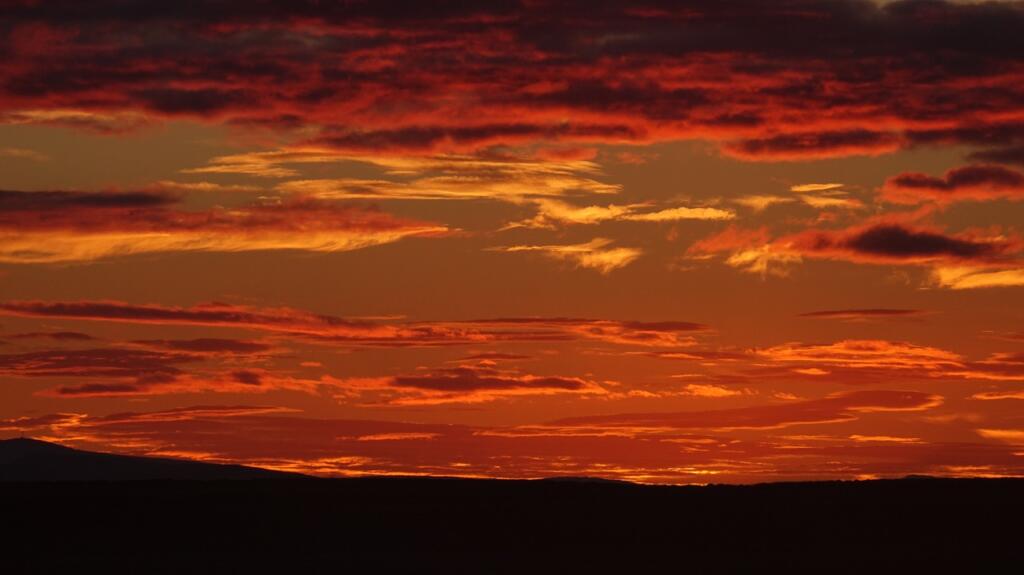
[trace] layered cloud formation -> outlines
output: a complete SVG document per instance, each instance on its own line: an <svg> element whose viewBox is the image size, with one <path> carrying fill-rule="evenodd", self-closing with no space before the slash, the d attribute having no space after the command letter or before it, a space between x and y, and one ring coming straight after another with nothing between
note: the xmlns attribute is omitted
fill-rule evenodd
<svg viewBox="0 0 1024 575"><path fill-rule="evenodd" d="M91 260L115 256L157 252L219 251L226 252L269 250L345 251L395 241L407 236L443 234L445 226L395 218L383 212L304 199L278 204L258 204L241 208L198 211L176 208L177 198L164 194L143 192L99 193L58 191L38 192L0 191L0 263L46 263Z"/></svg>
<svg viewBox="0 0 1024 575"><path fill-rule="evenodd" d="M664 414L626 414L597 418L564 420L531 427L497 427L305 418L273 406L214 405L98 416L64 413L0 421L0 429L29 430L85 447L130 442L122 451L188 457L210 461L239 462L326 475L401 474L432 474L523 478L597 472L609 477L642 481L698 482L819 477L837 473L865 477L885 475L896 469L956 476L983 473L993 475L1021 473L1019 459L1013 454L1020 435L1001 429L978 429L976 438L994 438L996 443L929 442L912 436L851 434L843 429L859 418L879 413L903 414L926 413L941 401L933 396L907 392L883 391L840 395L820 400L744 409ZM739 438L728 430L777 430L762 439ZM817 430L811 434L790 433L794 428Z"/></svg>
<svg viewBox="0 0 1024 575"><path fill-rule="evenodd" d="M87 448L269 466L326 475L421 474L526 478L568 474L663 482L889 477L909 474L1021 476L1024 382L1019 291L1024 284L1024 42L1024 9L1019 2L788 0L432 3L202 0L175 4L120 0L17 0L0 5L0 437L24 433Z"/></svg>
<svg viewBox="0 0 1024 575"><path fill-rule="evenodd" d="M131 128L134 118L196 117L242 125L292 129L316 126L310 143L358 153L388 151L473 151L490 146L546 142L642 142L699 137L716 139L727 153L747 159L783 159L883 153L909 146L956 142L984 146L986 157L1013 160L1021 142L1018 32L1024 16L1014 3L893 2L801 0L778 2L615 2L602 4L509 2L475 7L447 3L426 9L409 1L363 4L199 2L172 9L111 0L88 4L51 0L7 3L0 13L6 24L0 81L7 122L56 123L103 131Z"/></svg>

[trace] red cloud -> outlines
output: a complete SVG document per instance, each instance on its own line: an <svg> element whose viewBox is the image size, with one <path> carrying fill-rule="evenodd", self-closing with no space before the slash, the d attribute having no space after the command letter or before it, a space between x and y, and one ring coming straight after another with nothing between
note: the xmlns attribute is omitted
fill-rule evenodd
<svg viewBox="0 0 1024 575"><path fill-rule="evenodd" d="M58 427L62 425L72 424L86 416L74 414L58 414L38 416L23 417L4 419L0 419L0 431L17 431L21 432L34 430L46 427Z"/></svg>
<svg viewBox="0 0 1024 575"><path fill-rule="evenodd" d="M442 369L424 374L398 376L392 379L389 385L399 388L407 388L443 392L461 392L519 390L557 390L576 391L584 389L588 386L588 382L577 378L555 377L522 376L506 374L498 370L477 367L473 368L463 367Z"/></svg>
<svg viewBox="0 0 1024 575"><path fill-rule="evenodd" d="M594 430L589 423L506 428L367 420L319 419L295 416L275 407L211 406L93 417L60 414L14 420L13 427L28 426L45 437L80 447L136 454L163 455L290 469L329 476L354 475L425 474L528 478L570 474L660 482L751 482L782 479L846 479L867 475L898 476L914 473L961 476L969 468L999 475L1023 473L1017 447L992 440L954 443L884 434L858 427L857 415L871 410L876 424L892 409L902 419L908 410L924 410L938 402L933 396L911 392L879 391L764 407L664 415L671 423L706 424L719 429L732 426L773 426L820 422L811 436L783 435L768 431L751 440L748 432L715 431L699 427L667 429L633 437L621 429ZM632 419L608 417L603 425Z"/></svg>
<svg viewBox="0 0 1024 575"><path fill-rule="evenodd" d="M972 143L1012 151L1024 138L1011 119L1021 112L1020 30L1024 12L1016 3L888 3L806 0L796 9L786 3L694 1L682 8L655 2L560 3L439 6L427 13L412 3L319 3L198 2L172 10L154 6L126 11L118 0L96 0L86 8L60 0L5 4L0 15L7 24L0 75L0 107L8 121L73 125L112 132L159 118L182 116L280 130L322 126L315 140L349 150L466 151L497 145L536 142L647 142L704 137L728 143L725 151L752 159L812 157L881 152L919 143ZM156 37L143 31L157 27L169 33Z"/></svg>
<svg viewBox="0 0 1024 575"><path fill-rule="evenodd" d="M262 343L235 339L204 338L187 340L137 340L120 347L81 349L52 349L0 355L0 376L15 378L66 378L73 382L46 390L40 394L59 397L157 395L192 393L264 393L281 389L355 399L363 402L394 405L481 402L523 395L578 394L605 394L605 390L595 382L575 377L524 374L516 370L497 369L493 361L427 370L393 376L338 378L325 375L318 379L298 378L276 368L268 368L272 347ZM329 334L350 332L343 339L358 338L359 325L334 318L281 310L247 310L205 309L182 313L178 319L209 322L215 319L225 322L217 325L253 327L253 320L262 319L270 330L292 327L307 330L278 333L278 338L290 336L307 341L311 337L334 337ZM452 332L453 343L476 343L503 332L503 339L522 337L532 341L536 336L533 332L500 331L471 333L464 331ZM401 338L404 328L364 324L374 343L379 343L377 330ZM646 329L674 330L687 325L678 321L661 324L637 324ZM484 357L510 359L523 356L486 353ZM551 323L574 325L581 320L559 319ZM152 309L134 311L152 320ZM322 328L327 335L307 331ZM157 315L168 319L167 308ZM285 317L292 323L274 323ZM564 331L561 338L573 337ZM494 320L515 323L520 320Z"/></svg>
<svg viewBox="0 0 1024 575"><path fill-rule="evenodd" d="M406 346L467 345L505 341L562 341L582 338L623 345L676 346L691 343L693 334L709 330L708 326L691 322L673 321L649 322L605 320L578 318L501 318L459 321L389 323L324 316L290 308L256 308L218 303L184 307L133 304L109 301L60 302L21 301L0 303L0 314L29 317L41 317L165 325L187 325L242 328L288 335L326 344L372 346ZM192 347L228 345L222 340L191 343ZM191 344L164 342L165 346L187 346Z"/></svg>
<svg viewBox="0 0 1024 575"><path fill-rule="evenodd" d="M182 372L178 365L199 361L198 357L186 354L167 353L139 350L109 348L111 349L52 350L0 355L0 373L9 376L34 377L79 377L83 378L106 377L115 378L130 377L142 380L161 380L174 377Z"/></svg>
<svg viewBox="0 0 1024 575"><path fill-rule="evenodd" d="M789 342L768 347L737 351L698 349L670 351L641 352L637 354L660 359L689 362L701 368L701 373L693 373L688 376L738 389L774 381L786 382L803 381L825 384L861 385L882 384L894 381L915 382L932 382L953 380L983 382L1024 382L1024 363L1014 354L996 353L983 360L970 360L962 355L945 349L899 341L850 339L826 343Z"/></svg>
<svg viewBox="0 0 1024 575"><path fill-rule="evenodd" d="M23 301L3 303L0 307L9 315L32 317L43 317L154 324L176 324L214 326L225 326L286 331L301 331L305 328L325 331L332 327L365 327L366 323L349 322L341 319L307 313L287 308L263 308L259 309L223 304L207 304L189 308L153 305L142 305L111 301L59 302Z"/></svg>
<svg viewBox="0 0 1024 575"><path fill-rule="evenodd" d="M221 405L204 405L169 409L161 411L118 413L102 416L96 416L90 419L105 424L119 424L137 422L164 422L194 420L207 418L218 419L241 416L248 416L296 412L296 409L277 406Z"/></svg>
<svg viewBox="0 0 1024 575"><path fill-rule="evenodd" d="M901 138L895 134L874 132L863 130L816 132L808 133L794 133L758 139L752 139L726 144L723 149L726 154L740 159L769 161L782 160L799 160L860 155L879 155L895 151L904 145Z"/></svg>
<svg viewBox="0 0 1024 575"><path fill-rule="evenodd" d="M815 344L789 343L758 350L758 354L775 362L798 363L809 367L830 368L880 369L887 371L913 369L929 372L959 368L962 364L962 357L952 352L938 348L916 345L904 342L894 342L883 340L844 340L828 344Z"/></svg>
<svg viewBox="0 0 1024 575"><path fill-rule="evenodd" d="M925 310L909 309L873 308L857 309L825 310L802 313L800 317L823 319L860 320L915 317L928 314Z"/></svg>
<svg viewBox="0 0 1024 575"><path fill-rule="evenodd" d="M775 266L797 263L803 258L830 259L873 264L892 264L970 266L977 269L1011 267L1017 254L1024 246L1018 238L977 232L965 232L953 235L896 221L878 220L874 222L837 230L807 230L770 240L766 230L745 231L735 228L728 228L722 232L694 243L688 250L689 256L699 258L722 252L731 252L725 263L732 266L765 274Z"/></svg>
<svg viewBox="0 0 1024 575"><path fill-rule="evenodd" d="M340 379L326 378L325 383L334 387L339 397L354 398L365 402L391 405L434 405L452 403L479 403L522 396L564 394L602 395L608 392L594 381L575 377L534 375L508 369L497 369L488 364L481 363L476 365L461 365L457 367L432 369L422 369L416 373L385 377Z"/></svg>
<svg viewBox="0 0 1024 575"><path fill-rule="evenodd" d="M45 390L39 394L58 397L155 395L212 392L259 393L282 389L315 393L329 386L318 380L304 380L260 369L238 367L244 362L251 362L264 356L265 346L232 340L199 339L180 342L158 342L149 349L118 347L83 349L53 349L0 355L0 375L10 378L65 379L72 383Z"/></svg>
<svg viewBox="0 0 1024 575"><path fill-rule="evenodd" d="M695 242L688 251L693 254L711 254L719 252L735 250L768 243L771 237L769 230L765 227L757 229L744 229L731 224L720 232Z"/></svg>
<svg viewBox="0 0 1024 575"><path fill-rule="evenodd" d="M237 208L190 211L174 209L175 197L159 193L12 192L0 190L0 231L14 232L0 236L0 261L20 263L36 262L87 261L108 257L141 253L179 251L229 251L274 250L343 251L396 241L407 236L436 235L447 230L443 226L399 219L377 210L358 208L305 198L292 199L282 203L260 204Z"/></svg>
<svg viewBox="0 0 1024 575"><path fill-rule="evenodd" d="M251 354L270 350L271 346L264 343L233 339L211 338L199 338L188 340L137 340L132 343L144 346L167 350L197 353L204 353Z"/></svg>
<svg viewBox="0 0 1024 575"><path fill-rule="evenodd" d="M71 331L50 331L48 332L31 332L14 334L8 337L19 339L50 339L56 341L63 341L67 342L78 341L90 341L96 338L84 333Z"/></svg>
<svg viewBox="0 0 1024 575"><path fill-rule="evenodd" d="M1019 144L1007 145L1000 148L972 153L970 157L980 161L1010 164L1024 165L1024 145ZM1019 136L1011 139L1013 141L1022 140Z"/></svg>
<svg viewBox="0 0 1024 575"><path fill-rule="evenodd" d="M881 224L836 232L808 231L779 240L790 245L802 255L871 262L895 262L968 261L974 260L989 261L997 256L1019 248L1016 244L997 239L976 238L966 234L960 237L949 236L941 233L894 224Z"/></svg>
<svg viewBox="0 0 1024 575"><path fill-rule="evenodd" d="M55 389L52 394L61 397L100 397L130 395L148 395L151 388L141 384L117 383L86 383L69 386L62 386Z"/></svg>
<svg viewBox="0 0 1024 575"><path fill-rule="evenodd" d="M989 201L997 199L1024 200L1024 176L1021 172L997 165L976 165L951 169L941 178L919 173L904 173L888 179L882 189L882 197L891 202L905 204L914 204L931 201L943 204L964 201Z"/></svg>
<svg viewBox="0 0 1024 575"><path fill-rule="evenodd" d="M130 379L123 379L119 382L90 382L88 376L77 376L87 382L64 385L42 391L39 395L63 398L80 397L154 396L163 395L208 393L258 394L284 390L312 394L317 394L333 387L331 383L320 380L302 379L270 373L264 370L250 370L219 371L147 376Z"/></svg>
<svg viewBox="0 0 1024 575"><path fill-rule="evenodd" d="M604 416L591 416L562 419L552 422L551 426L607 428L623 428L640 430L675 429L772 429L801 424L828 423L853 420L858 413L881 411L909 411L924 410L941 404L942 398L935 395L917 392L887 391L873 390L840 394L817 400L702 412L652 413L621 414Z"/></svg>

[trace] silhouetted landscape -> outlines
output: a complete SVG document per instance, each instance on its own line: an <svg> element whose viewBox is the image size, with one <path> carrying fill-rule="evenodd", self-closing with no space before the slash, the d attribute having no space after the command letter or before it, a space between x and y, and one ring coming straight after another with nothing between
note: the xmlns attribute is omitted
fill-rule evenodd
<svg viewBox="0 0 1024 575"><path fill-rule="evenodd" d="M0 481L101 481L154 480L218 480L298 477L299 475L239 465L224 465L166 458L138 457L78 450L52 443L26 438L0 440Z"/></svg>
<svg viewBox="0 0 1024 575"><path fill-rule="evenodd" d="M0 0L0 519L0 575L23 573L523 574L660 573L1018 573L1024 568L1024 0Z"/></svg>
<svg viewBox="0 0 1024 575"><path fill-rule="evenodd" d="M660 572L663 563L673 572L745 572L769 568L818 570L825 572L885 571L896 568L955 567L974 572L1020 564L1019 522L1024 513L1024 481L1001 479L944 479L921 477L893 480L689 487L655 486L579 478L525 481L436 478L315 479L241 467L89 453L31 440L0 441L0 474L3 478L1 512L12 529L5 539L5 563L18 573L108 568L113 565L142 573L283 571L295 573L348 571L360 564L359 572L529 573L563 571ZM88 476L91 481L60 480Z"/></svg>

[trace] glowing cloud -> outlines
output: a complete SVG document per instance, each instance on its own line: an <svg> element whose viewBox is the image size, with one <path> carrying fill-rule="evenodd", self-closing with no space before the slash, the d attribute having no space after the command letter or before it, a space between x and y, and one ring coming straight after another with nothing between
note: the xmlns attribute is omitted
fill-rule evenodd
<svg viewBox="0 0 1024 575"><path fill-rule="evenodd" d="M999 270L989 270L982 268L967 266L941 266L934 269L933 278L936 284L941 287L956 290L1004 287L1015 287L1024 286L1024 268Z"/></svg>
<svg viewBox="0 0 1024 575"><path fill-rule="evenodd" d="M960 355L941 349L915 345L903 342L892 342L881 340L845 340L829 344L788 344L759 350L758 354L777 362L797 362L860 368L911 369L933 369L959 366L962 359Z"/></svg>
<svg viewBox="0 0 1024 575"><path fill-rule="evenodd" d="M692 334L709 330L708 326L694 322L678 321L647 322L558 317L511 317L455 321L407 322L333 317L290 308L264 308L216 303L182 307L107 301L52 302L38 301L14 301L0 303L0 314L32 318L53 318L167 326L175 325L249 329L326 345L401 347L459 345L522 341L566 341L576 339L588 339L616 344L667 347L685 346L694 343ZM264 344L217 338L201 338L192 340L135 340L134 345L179 351L265 351Z"/></svg>
<svg viewBox="0 0 1024 575"><path fill-rule="evenodd" d="M843 184L837 183L811 183L809 184L794 185L790 187L790 191L797 193L815 192L819 192L843 188Z"/></svg>
<svg viewBox="0 0 1024 575"><path fill-rule="evenodd" d="M942 403L942 397L917 392L885 391L880 390L838 394L821 399L753 407L699 412L640 413L569 418L556 421L550 425L567 427L626 428L655 431L661 429L697 428L722 430L739 429L773 429L805 424L835 423L854 420L861 413L892 411L920 411L929 409Z"/></svg>
<svg viewBox="0 0 1024 575"><path fill-rule="evenodd" d="M291 164L353 161L371 165L386 171L394 179L302 179L283 182L274 187L279 192L331 200L454 200L491 199L518 203L527 198L555 198L572 194L588 194L605 195L620 192L620 186L600 182L593 178L601 173L596 163L580 160L542 161L512 158L484 158L465 156L408 157L375 155L354 156L331 151L285 150L275 153L243 155L216 159L210 167L190 170L201 173L212 170L222 173L240 173L236 169L251 173L286 176L294 174L280 174Z"/></svg>
<svg viewBox="0 0 1024 575"><path fill-rule="evenodd" d="M261 204L232 209L221 208L203 212L172 209L176 198L158 193L87 193L58 191L54 192L0 192L0 263L45 263L95 260L109 257L158 252L292 250L323 252L346 251L397 241L406 237L444 234L448 228L439 225L399 219L379 211L342 206L311 200Z"/></svg>
<svg viewBox="0 0 1024 575"><path fill-rule="evenodd" d="M603 274L607 274L631 263L642 255L642 251L636 248L627 248L623 247L615 248L609 247L613 240L597 238L583 244L561 245L525 245L491 248L492 251L515 252L537 252L551 259L571 261L579 267L593 269Z"/></svg>
<svg viewBox="0 0 1024 575"><path fill-rule="evenodd" d="M1018 254L1024 246L1018 237L991 232L968 232L950 235L931 229L884 221L837 230L807 230L771 239L766 229L746 230L731 226L723 231L694 243L687 252L690 257L705 257L726 251L726 265L763 275L767 273L786 274L786 265L797 263L805 259L828 259L871 264L930 265L935 271L935 282L942 287L958 288L1018 285L1017 271L1002 269L1012 266Z"/></svg>
<svg viewBox="0 0 1024 575"><path fill-rule="evenodd" d="M579 207L557 200L537 200L538 214L532 219L511 224L505 228L532 227L537 228L554 227L554 223L571 224L595 224L607 221L666 222L689 220L730 220L735 218L735 214L726 210L704 207L697 208L685 207L666 208L662 210L641 212L637 211L648 206L644 204L596 206Z"/></svg>

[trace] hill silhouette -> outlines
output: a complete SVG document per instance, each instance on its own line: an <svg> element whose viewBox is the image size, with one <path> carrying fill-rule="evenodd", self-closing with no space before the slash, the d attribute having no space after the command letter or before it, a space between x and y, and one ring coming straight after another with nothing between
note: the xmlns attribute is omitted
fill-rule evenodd
<svg viewBox="0 0 1024 575"><path fill-rule="evenodd" d="M108 481L25 481L0 483L0 513L6 527L1 561L4 573L46 573L91 570L149 573L605 573L701 573L804 572L827 573L1007 572L1007 566L1024 564L1024 548L1019 543L1019 523L1024 514L1024 480L913 478L890 480L783 483L737 486L653 486L573 477L539 481L392 477L308 480L272 473L251 481L111 481L116 477L143 478L169 474L192 479L202 474L232 477L260 475L260 470L171 461L92 454L34 441L0 442L0 465L6 477L55 477L59 472Z"/></svg>
<svg viewBox="0 0 1024 575"><path fill-rule="evenodd" d="M117 481L140 480L209 480L281 478L298 475L238 465L226 465L165 458L128 456L79 450L48 442L26 438L0 440L0 481Z"/></svg>

